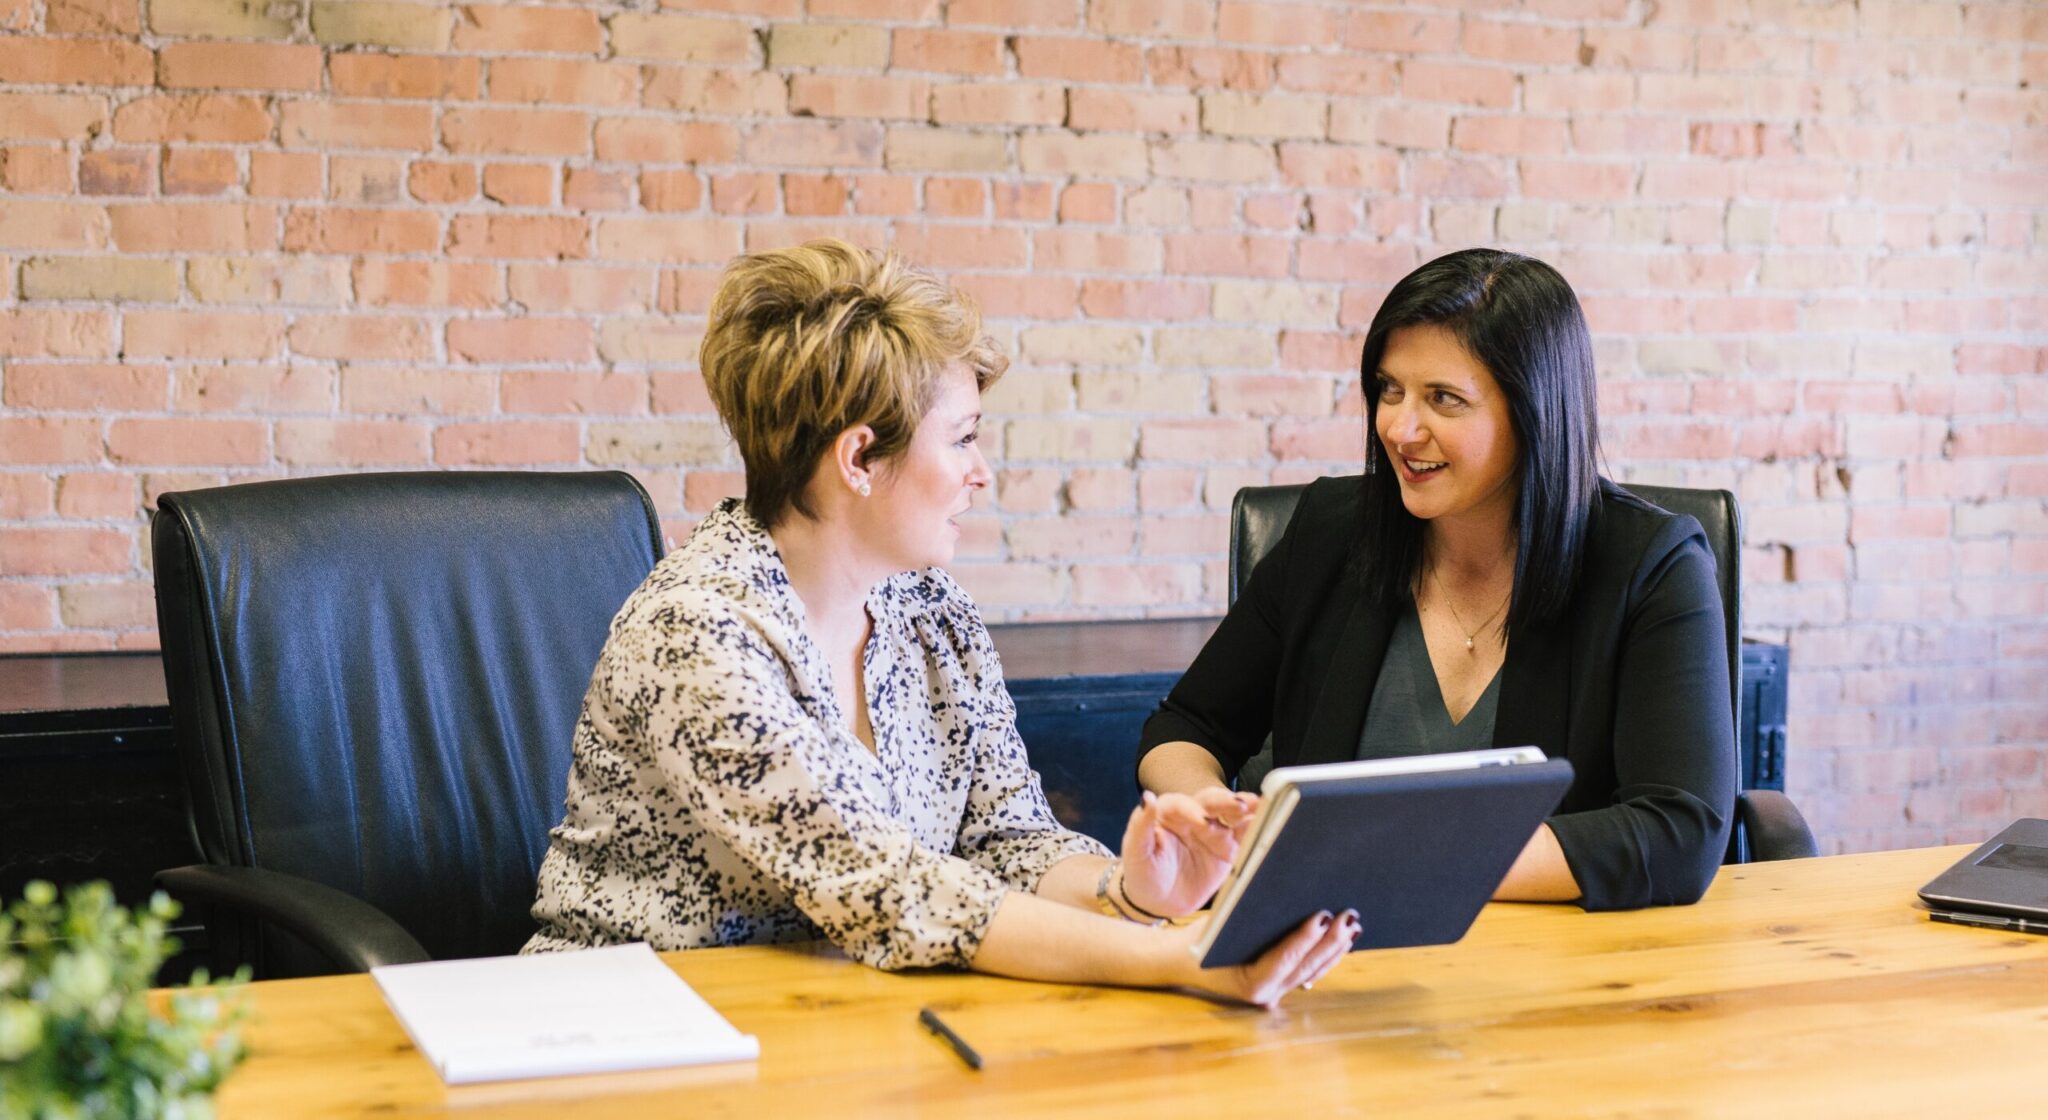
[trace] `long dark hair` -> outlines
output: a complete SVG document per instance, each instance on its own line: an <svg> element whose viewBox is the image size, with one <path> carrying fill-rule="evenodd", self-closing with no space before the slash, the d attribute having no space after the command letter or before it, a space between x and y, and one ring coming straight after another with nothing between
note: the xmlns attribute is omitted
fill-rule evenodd
<svg viewBox="0 0 2048 1120"><path fill-rule="evenodd" d="M1366 597L1391 610L1410 596L1423 561L1424 523L1405 509L1395 471L1385 469L1377 429L1377 375L1391 333L1403 328L1430 324L1448 330L1486 367L1503 391L1520 451L1512 526L1518 544L1510 605L1502 624L1511 631L1559 617L1575 592L1587 529L1598 502L1598 431L1594 353L1580 304L1563 276L1542 261L1499 250L1468 249L1437 258L1406 275L1388 294L1366 334L1361 365L1367 420L1367 470L1362 483L1371 541L1360 542Z"/></svg>

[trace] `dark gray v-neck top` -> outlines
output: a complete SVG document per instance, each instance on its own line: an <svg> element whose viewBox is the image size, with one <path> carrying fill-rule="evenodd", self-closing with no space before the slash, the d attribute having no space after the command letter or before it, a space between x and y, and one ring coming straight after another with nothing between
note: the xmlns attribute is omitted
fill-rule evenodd
<svg viewBox="0 0 2048 1120"><path fill-rule="evenodd" d="M1416 610L1411 604L1394 623L1391 637L1369 704L1356 758L1368 759L1485 749L1491 747L1497 711L1501 674L1497 672L1463 720L1452 723L1431 662Z"/></svg>

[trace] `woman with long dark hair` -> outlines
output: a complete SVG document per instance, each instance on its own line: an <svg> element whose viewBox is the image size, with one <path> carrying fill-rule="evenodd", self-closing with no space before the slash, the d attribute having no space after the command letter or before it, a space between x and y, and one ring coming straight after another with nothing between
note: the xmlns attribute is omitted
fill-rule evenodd
<svg viewBox="0 0 2048 1120"><path fill-rule="evenodd" d="M1255 571L1216 634L1143 731L1139 779L1153 792L1196 792L1230 782L1270 735L1275 766L1529 744L1573 762L1576 777L1558 812L1536 831L1496 894L1501 899L1577 901L1591 910L1693 902L1705 890L1725 849L1737 774L1725 630L1712 556L1698 522L1646 504L1599 476L1595 365L1584 316L1566 280L1545 263L1504 251L1466 250L1428 262L1394 286L1370 326L1360 361L1369 437L1365 474L1309 485L1281 540Z"/></svg>

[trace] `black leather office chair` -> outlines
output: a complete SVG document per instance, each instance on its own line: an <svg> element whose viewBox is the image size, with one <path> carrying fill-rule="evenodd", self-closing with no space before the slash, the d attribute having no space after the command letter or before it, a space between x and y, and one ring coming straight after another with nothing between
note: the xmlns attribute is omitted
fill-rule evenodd
<svg viewBox="0 0 2048 1120"><path fill-rule="evenodd" d="M1724 607L1735 726L1740 727L1741 680L1740 647L1740 513L1733 494L1727 491L1639 485L1624 488L1667 511L1692 515L1704 528L1717 566L1717 578ZM1791 800L1776 790L1745 790L1737 793L1736 816L1727 862L1767 861L1817 856L1817 845L1802 815ZM1232 500L1231 544L1228 562L1228 598L1233 603L1257 562L1276 544L1292 516L1304 487L1298 484L1242 488Z"/></svg>
<svg viewBox="0 0 2048 1120"><path fill-rule="evenodd" d="M626 473L435 472L312 477L162 495L152 525L158 613L168 691L197 847L206 863L160 872L159 885L206 910L215 964L252 963L260 976L312 975L415 960L513 953L530 934L536 870L562 806L574 722L612 617L660 556L660 528L644 489Z"/></svg>

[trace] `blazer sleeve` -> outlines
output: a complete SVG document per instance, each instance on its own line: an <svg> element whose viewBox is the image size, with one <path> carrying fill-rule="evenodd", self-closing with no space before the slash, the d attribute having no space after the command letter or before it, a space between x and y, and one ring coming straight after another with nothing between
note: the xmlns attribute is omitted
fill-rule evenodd
<svg viewBox="0 0 2048 1120"><path fill-rule="evenodd" d="M1617 788L1612 806L1553 817L1549 821L1583 893L1581 903L1587 910L1613 910L1695 902L1710 884L1725 851L1738 772L1726 646L1726 626L1711 558L1696 528L1673 545L1648 549L1614 661L1617 667L1612 737Z"/></svg>
<svg viewBox="0 0 2048 1120"><path fill-rule="evenodd" d="M1242 593L1190 666L1142 728L1138 760L1164 742L1185 741L1197 744L1217 759L1227 780L1234 779L1246 762L1259 752L1272 729L1276 687L1284 649L1283 629L1296 554L1302 549L1297 538L1309 532L1307 510L1316 494L1309 492L1272 550L1254 569Z"/></svg>

